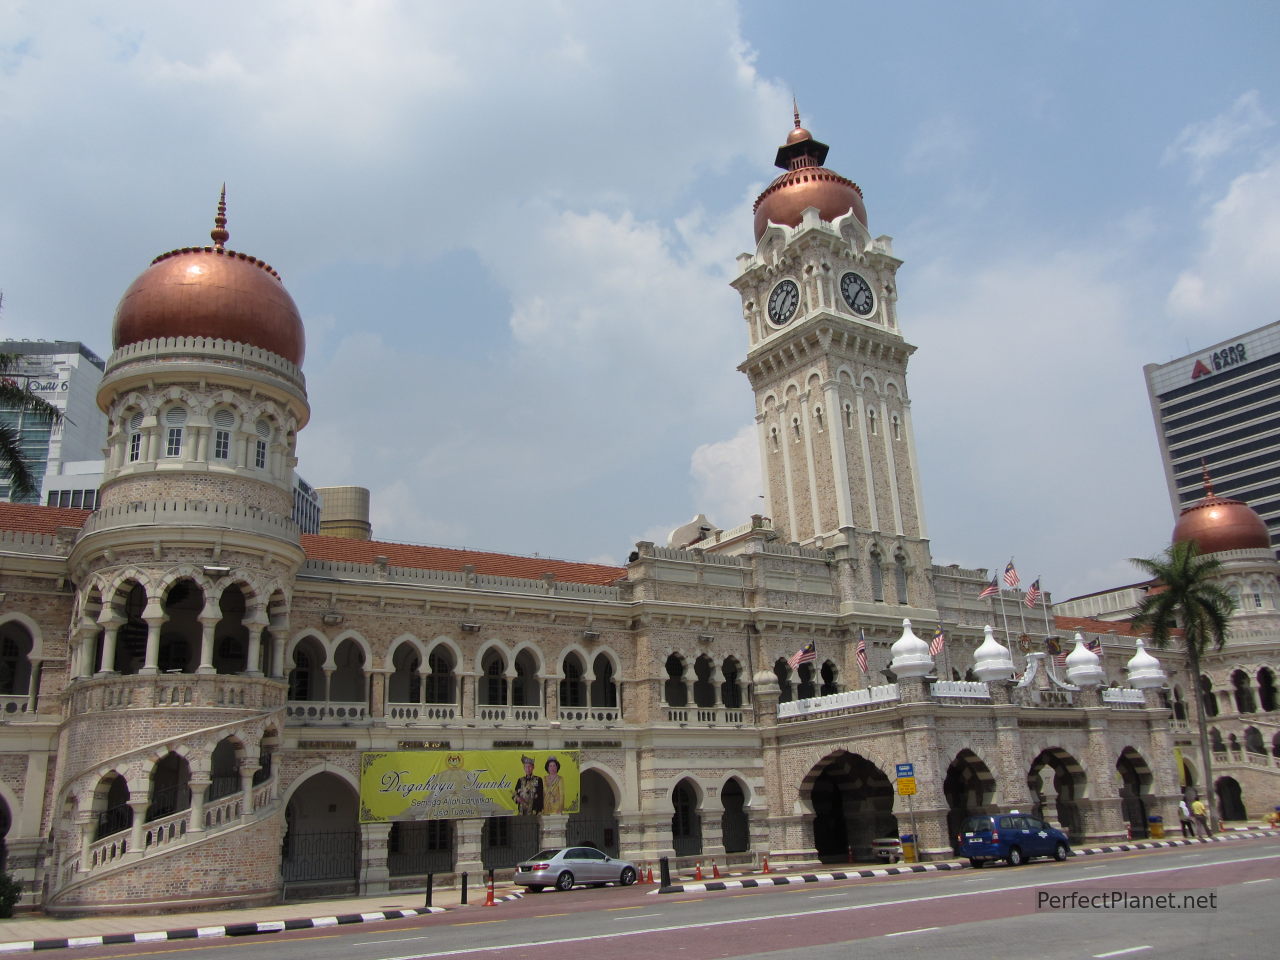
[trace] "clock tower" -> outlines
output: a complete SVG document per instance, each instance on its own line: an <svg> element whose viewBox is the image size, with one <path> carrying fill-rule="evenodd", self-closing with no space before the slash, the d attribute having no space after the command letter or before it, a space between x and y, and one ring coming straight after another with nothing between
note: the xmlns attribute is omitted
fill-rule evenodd
<svg viewBox="0 0 1280 960"><path fill-rule="evenodd" d="M739 255L740 273L732 283L742 297L750 351L740 368L753 386L768 509L776 529L787 541L839 551L867 574L859 577L856 600L934 607L928 550L905 370L915 348L902 337L896 311L896 271L902 262L893 256L890 237L871 238L861 188L823 165L829 148L800 125L799 114L775 161L784 172L764 190L755 203L755 253Z"/></svg>

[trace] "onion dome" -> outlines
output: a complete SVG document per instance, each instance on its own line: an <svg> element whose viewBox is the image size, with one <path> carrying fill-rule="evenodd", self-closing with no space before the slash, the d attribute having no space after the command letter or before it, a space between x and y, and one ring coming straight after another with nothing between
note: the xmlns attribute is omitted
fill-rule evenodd
<svg viewBox="0 0 1280 960"><path fill-rule="evenodd" d="M794 128L776 154L775 165L785 171L762 192L755 202L754 233L758 243L771 221L795 227L801 222L803 210L816 206L822 219L829 222L851 211L865 228L867 218L861 190L856 183L822 166L829 150L828 145L814 140L810 132L801 126L797 108L794 114Z"/></svg>
<svg viewBox="0 0 1280 960"><path fill-rule="evenodd" d="M305 352L305 332L297 307L274 269L259 259L227 249L226 210L224 186L211 236L214 246L181 248L158 256L125 292L116 310L113 331L113 349L156 338L199 337L221 339L259 347L300 366Z"/></svg>
<svg viewBox="0 0 1280 960"><path fill-rule="evenodd" d="M995 639L992 627L988 624L984 629L985 639L973 653L973 673L982 681L1008 679L1015 669L1009 649L1002 645Z"/></svg>
<svg viewBox="0 0 1280 960"><path fill-rule="evenodd" d="M910 619L903 619L903 635L891 646L890 651L893 657L890 668L899 679L923 677L934 670L934 661L930 653L928 644L913 633Z"/></svg>
<svg viewBox="0 0 1280 960"><path fill-rule="evenodd" d="M1167 677L1158 660L1152 655L1146 651L1144 641L1140 638L1136 638L1136 654L1126 663L1129 685L1138 689L1157 688L1165 685Z"/></svg>
<svg viewBox="0 0 1280 960"><path fill-rule="evenodd" d="M1204 466L1204 482L1206 497L1183 509L1174 529L1172 539L1174 543L1194 540L1201 554L1244 549L1271 549L1270 532L1261 517L1242 501L1219 497L1213 491L1207 468Z"/></svg>
<svg viewBox="0 0 1280 960"><path fill-rule="evenodd" d="M1085 646L1081 633L1076 633L1074 639L1075 647L1066 659L1067 677L1070 682L1080 687L1091 687L1100 685L1105 679L1105 673L1099 657Z"/></svg>

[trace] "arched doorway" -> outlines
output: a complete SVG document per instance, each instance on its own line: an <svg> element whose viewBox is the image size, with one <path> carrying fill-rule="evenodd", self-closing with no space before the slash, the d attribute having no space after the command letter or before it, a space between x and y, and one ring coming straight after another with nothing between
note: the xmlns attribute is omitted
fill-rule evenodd
<svg viewBox="0 0 1280 960"><path fill-rule="evenodd" d="M191 800L190 783L190 769L186 758L174 752L169 752L156 763L151 772L147 811L145 817L146 822L162 819L189 808Z"/></svg>
<svg viewBox="0 0 1280 960"><path fill-rule="evenodd" d="M808 780L811 805L814 813L813 829L814 845L820 859L828 863L847 862L851 855L855 861L872 859L872 845L877 838L898 836L898 822L893 813L894 795L889 779L876 765L859 755L841 751L825 762Z"/></svg>
<svg viewBox="0 0 1280 960"><path fill-rule="evenodd" d="M702 835L697 791L691 782L686 779L678 783L672 793L673 814L671 824L673 848L676 856L683 857L700 855L702 851Z"/></svg>
<svg viewBox="0 0 1280 960"><path fill-rule="evenodd" d="M1149 836L1147 798L1153 778L1151 772L1144 759L1131 747L1125 747L1116 763L1116 769L1120 779L1119 790L1122 816L1129 826L1132 839L1143 839Z"/></svg>
<svg viewBox="0 0 1280 960"><path fill-rule="evenodd" d="M320 772L306 779L292 794L285 809L286 827L281 862L282 879L290 886L289 895L305 894L328 895L339 890L354 891L360 866L360 836L357 818L357 792L342 778L330 772Z"/></svg>
<svg viewBox="0 0 1280 960"><path fill-rule="evenodd" d="M581 773L581 792L578 812L569 815L566 827L566 840L569 845L590 846L603 851L611 856L618 856L620 852L619 830L616 815L616 797L607 779L595 770L586 770Z"/></svg>
<svg viewBox="0 0 1280 960"><path fill-rule="evenodd" d="M986 764L972 751L966 749L959 752L948 768L944 783L944 794L948 803L948 833L953 849L958 852L959 846L958 836L962 822L971 815L988 812L986 808L994 801L995 780Z"/></svg>
<svg viewBox="0 0 1280 960"><path fill-rule="evenodd" d="M1083 821L1077 801L1083 798L1086 785L1085 773L1076 759L1064 750L1055 747L1043 751L1032 763L1028 777L1028 786L1034 802L1034 815L1052 823L1056 820L1066 831L1074 845L1084 838Z"/></svg>
<svg viewBox="0 0 1280 960"><path fill-rule="evenodd" d="M749 819L745 810L745 794L742 784L735 778L730 778L723 786L720 792L723 809L721 821L722 840L726 853L738 853L747 851L750 847Z"/></svg>
<svg viewBox="0 0 1280 960"><path fill-rule="evenodd" d="M1240 785L1232 776L1219 777L1216 783L1219 815L1222 821L1242 821L1247 819L1247 815Z"/></svg>

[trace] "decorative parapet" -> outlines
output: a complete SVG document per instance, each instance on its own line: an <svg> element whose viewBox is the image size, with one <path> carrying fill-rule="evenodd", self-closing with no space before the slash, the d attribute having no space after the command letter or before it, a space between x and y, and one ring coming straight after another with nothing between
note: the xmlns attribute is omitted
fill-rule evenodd
<svg viewBox="0 0 1280 960"><path fill-rule="evenodd" d="M65 556L69 554L70 544L69 539L48 535L26 532L5 530L0 532L0 552L9 551L26 554L36 554L48 556Z"/></svg>
<svg viewBox="0 0 1280 960"><path fill-rule="evenodd" d="M811 716L824 713L868 708L874 705L900 700L898 684L886 684L868 688L838 693L821 697L786 702L778 704L778 716L779 720Z"/></svg>
<svg viewBox="0 0 1280 960"><path fill-rule="evenodd" d="M557 580L553 578L528 579L461 572L308 559L303 564L298 574L298 579L317 579L362 582L397 583L475 590L615 601L622 599L617 586L586 584Z"/></svg>
<svg viewBox="0 0 1280 960"><path fill-rule="evenodd" d="M289 517L265 511L253 506L194 500L167 500L163 501L141 501L100 509L88 518L83 529L83 536L107 530L141 526L192 526L242 530L297 542L300 532L296 523Z"/></svg>
<svg viewBox="0 0 1280 960"><path fill-rule="evenodd" d="M196 359L205 360L221 365L246 369L263 368L291 380L300 387L304 387L305 379L300 367L268 350L246 344L214 338L200 337L169 337L140 341L123 346L111 353L106 366L106 373L108 377L123 367L139 361L159 361L190 362Z"/></svg>
<svg viewBox="0 0 1280 960"><path fill-rule="evenodd" d="M990 699L990 692L988 684L982 681L936 681L930 687L933 698L941 698Z"/></svg>
<svg viewBox="0 0 1280 960"><path fill-rule="evenodd" d="M284 705L285 690L282 681L236 675L159 674L155 675L114 675L78 681L71 688L68 701L71 715L76 716L95 713L145 709L219 708L248 712L270 712Z"/></svg>

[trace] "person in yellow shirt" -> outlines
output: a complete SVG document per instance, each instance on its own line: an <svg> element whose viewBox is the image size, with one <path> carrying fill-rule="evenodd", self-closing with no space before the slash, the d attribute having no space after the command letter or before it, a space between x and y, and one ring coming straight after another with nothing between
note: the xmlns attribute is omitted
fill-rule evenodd
<svg viewBox="0 0 1280 960"><path fill-rule="evenodd" d="M1205 838L1211 835L1211 830L1208 824L1208 809L1198 794L1191 803L1191 810L1196 826L1197 837Z"/></svg>

